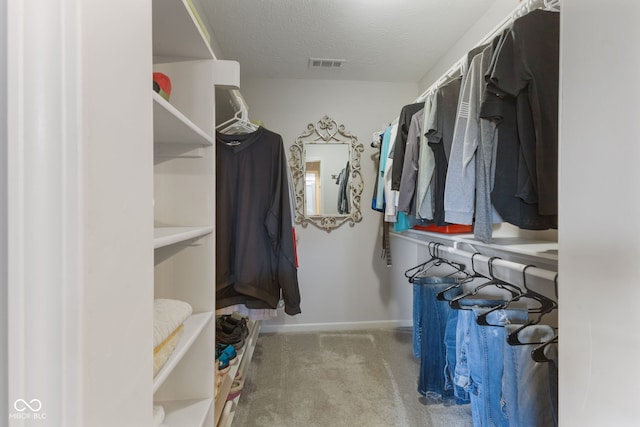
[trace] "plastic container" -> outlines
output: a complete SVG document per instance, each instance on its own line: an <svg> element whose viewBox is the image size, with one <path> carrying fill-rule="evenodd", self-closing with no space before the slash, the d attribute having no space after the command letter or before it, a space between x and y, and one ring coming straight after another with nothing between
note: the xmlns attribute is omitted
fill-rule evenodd
<svg viewBox="0 0 640 427"><path fill-rule="evenodd" d="M454 224L450 224L445 226L438 226L434 224L427 225L414 225L413 229L422 231L426 231L447 234L468 234L473 233L473 225Z"/></svg>

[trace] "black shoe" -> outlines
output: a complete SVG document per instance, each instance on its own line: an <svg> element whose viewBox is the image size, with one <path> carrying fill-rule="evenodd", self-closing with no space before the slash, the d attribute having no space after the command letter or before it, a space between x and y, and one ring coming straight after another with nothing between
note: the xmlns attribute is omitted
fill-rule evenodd
<svg viewBox="0 0 640 427"><path fill-rule="evenodd" d="M242 334L245 339L248 337L249 333L247 322L247 318L243 317L237 318L232 315L223 316L223 322L233 326L236 328L240 328Z"/></svg>
<svg viewBox="0 0 640 427"><path fill-rule="evenodd" d="M244 345L244 338L240 329L238 328L231 328L219 319L216 319L216 343L225 344L231 345L237 350L241 349Z"/></svg>

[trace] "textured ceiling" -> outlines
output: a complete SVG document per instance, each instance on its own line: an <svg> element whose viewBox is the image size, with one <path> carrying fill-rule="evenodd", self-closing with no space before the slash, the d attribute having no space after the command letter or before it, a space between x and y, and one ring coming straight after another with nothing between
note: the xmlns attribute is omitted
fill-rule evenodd
<svg viewBox="0 0 640 427"><path fill-rule="evenodd" d="M496 0L201 0L224 58L240 61L242 77L329 79L412 82L418 82L430 68ZM309 58L326 58L345 59L346 63L339 69L309 69Z"/></svg>

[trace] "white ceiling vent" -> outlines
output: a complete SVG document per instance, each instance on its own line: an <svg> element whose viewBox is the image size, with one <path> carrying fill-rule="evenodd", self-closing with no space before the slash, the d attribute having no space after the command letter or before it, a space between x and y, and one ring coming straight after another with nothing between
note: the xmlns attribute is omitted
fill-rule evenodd
<svg viewBox="0 0 640 427"><path fill-rule="evenodd" d="M343 65L345 61L344 59L339 59L317 58L309 58L309 67L312 68L335 69L340 69Z"/></svg>

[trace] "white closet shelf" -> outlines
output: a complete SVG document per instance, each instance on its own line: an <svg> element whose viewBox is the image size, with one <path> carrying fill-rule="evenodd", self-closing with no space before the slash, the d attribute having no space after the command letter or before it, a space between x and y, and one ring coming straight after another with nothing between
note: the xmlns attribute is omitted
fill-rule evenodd
<svg viewBox="0 0 640 427"><path fill-rule="evenodd" d="M216 59L196 17L191 10L187 0L153 0L153 51L154 63L182 61L186 59Z"/></svg>
<svg viewBox="0 0 640 427"><path fill-rule="evenodd" d="M173 401L155 402L155 404L162 405L165 413L165 418L163 426L174 427L203 426L207 415L214 400L210 399Z"/></svg>
<svg viewBox="0 0 640 427"><path fill-rule="evenodd" d="M158 227L154 228L154 249L155 249L186 241L192 239L201 237L212 233L214 229L212 226L202 226L200 227Z"/></svg>
<svg viewBox="0 0 640 427"><path fill-rule="evenodd" d="M190 348L201 333L204 328L212 318L213 312L205 312L192 315L184 322L184 332L175 349L165 364L153 380L153 394L157 391Z"/></svg>
<svg viewBox="0 0 640 427"><path fill-rule="evenodd" d="M484 243L475 239L472 234L457 235L445 234L414 230L409 230L402 233L391 233L394 235L426 246L431 241L444 241L451 242L453 247L468 250L471 248L484 248L492 252L517 255L524 257L535 258L546 262L551 266L557 266L558 258L558 244L556 241L534 240L516 237L494 237L492 243Z"/></svg>
<svg viewBox="0 0 640 427"><path fill-rule="evenodd" d="M152 91L154 104L154 142L159 143L181 143L205 145L213 145L214 141L213 137L209 135L195 124L175 107L155 92Z"/></svg>
<svg viewBox="0 0 640 427"><path fill-rule="evenodd" d="M507 250L524 255L534 256L557 261L558 257L558 242L538 240L532 240L516 237L494 237L492 243L489 244L478 241L472 238L463 238L459 239L460 242L470 244L474 246L486 247Z"/></svg>

